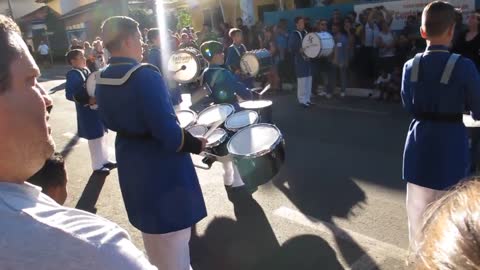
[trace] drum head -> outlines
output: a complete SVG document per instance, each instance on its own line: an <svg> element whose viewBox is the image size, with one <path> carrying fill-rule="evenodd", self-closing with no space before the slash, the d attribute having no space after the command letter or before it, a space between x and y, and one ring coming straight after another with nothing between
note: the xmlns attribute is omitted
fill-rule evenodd
<svg viewBox="0 0 480 270"><path fill-rule="evenodd" d="M248 110L244 110L246 111L241 111L233 114L227 119L225 123L225 127L230 130L237 130L250 125L257 123L258 119L258 113L254 111Z"/></svg>
<svg viewBox="0 0 480 270"><path fill-rule="evenodd" d="M176 112L177 118L179 122L181 128L184 128L193 124L194 122L195 124L196 117L196 113L190 110L181 110Z"/></svg>
<svg viewBox="0 0 480 270"><path fill-rule="evenodd" d="M196 125L186 128L186 132L187 130L192 136L197 137L202 137L207 133L208 129L207 127L200 125Z"/></svg>
<svg viewBox="0 0 480 270"><path fill-rule="evenodd" d="M302 47L306 56L310 58L315 58L319 56L321 49L321 42L320 38L317 33L308 33L305 37L302 42Z"/></svg>
<svg viewBox="0 0 480 270"><path fill-rule="evenodd" d="M260 63L256 55L252 53L245 53L242 57L240 63L240 65L242 72L251 76L256 76L258 73L260 69Z"/></svg>
<svg viewBox="0 0 480 270"><path fill-rule="evenodd" d="M241 108L252 110L259 109L267 107L272 106L273 102L270 100L249 100L251 101L246 101L242 102L239 104Z"/></svg>
<svg viewBox="0 0 480 270"><path fill-rule="evenodd" d="M100 73L99 71L95 71L88 76L86 80L85 86L89 96L91 97L95 97L95 92L97 77Z"/></svg>
<svg viewBox="0 0 480 270"><path fill-rule="evenodd" d="M261 156L268 153L272 151L275 146L283 139L279 129L275 126L270 124L254 124L256 125L249 126L241 130L234 134L228 143L227 148L229 153L236 156L247 157L256 157Z"/></svg>
<svg viewBox="0 0 480 270"><path fill-rule="evenodd" d="M480 127L480 121L475 121L472 117L471 115L463 114L463 121L464 125L468 128L476 128Z"/></svg>
<svg viewBox="0 0 480 270"><path fill-rule="evenodd" d="M211 148L211 147L215 147L226 141L227 136L227 132L223 129L219 128L215 130L211 133L211 135L207 138L207 142L206 147Z"/></svg>
<svg viewBox="0 0 480 270"><path fill-rule="evenodd" d="M225 121L235 110L233 106L229 104L219 104L208 107L201 112L199 113L197 121L197 124L202 125L204 125L208 127L219 121Z"/></svg>
<svg viewBox="0 0 480 270"><path fill-rule="evenodd" d="M179 50L173 54L169 59L168 64L168 71L171 72L173 79L178 82L183 83L187 83L196 80L201 70L200 61L197 56L189 50Z"/></svg>

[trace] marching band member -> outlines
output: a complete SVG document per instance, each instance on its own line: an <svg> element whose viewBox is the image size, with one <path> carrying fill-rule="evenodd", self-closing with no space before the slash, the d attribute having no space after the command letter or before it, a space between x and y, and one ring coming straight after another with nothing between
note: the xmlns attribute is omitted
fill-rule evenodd
<svg viewBox="0 0 480 270"><path fill-rule="evenodd" d="M225 61L225 65L235 74L237 78L241 81L249 88L253 88L253 78L245 77L242 73L240 64L241 58L247 51L246 47L243 43L243 35L242 30L237 28L233 28L229 31L229 35L233 42L228 48L226 57Z"/></svg>
<svg viewBox="0 0 480 270"><path fill-rule="evenodd" d="M237 95L246 100L252 99L252 94L243 83L238 80L231 71L222 67L224 60L223 46L220 42L214 41L203 42L200 48L202 55L209 63L209 67L204 72L203 77L203 81L209 85L212 91L213 100L215 104L226 103L232 104L237 111L240 108L238 104ZM227 189L232 188L240 187L244 185L237 167L233 163L230 157L223 160L219 160L222 164L224 171L224 183Z"/></svg>
<svg viewBox="0 0 480 270"><path fill-rule="evenodd" d="M421 32L422 37L427 40L427 50L405 63L404 68L401 91L404 107L414 118L410 125L406 140L403 161L403 178L407 183L407 191L406 202L409 230L410 245L415 250L422 236L418 235L426 207L440 197L445 191L467 176L469 163L469 157L467 131L462 121L462 112L471 110L473 119L480 120L480 77L473 62L468 59L455 54L449 53L448 48L454 34L455 22L455 11L453 6L446 2L436 1L427 5L423 10Z"/></svg>
<svg viewBox="0 0 480 270"><path fill-rule="evenodd" d="M92 167L95 172L108 172L117 166L114 162L109 161L107 140L106 136L107 130L100 119L97 111L90 108L90 105L95 104L95 99L88 96L85 86L86 79L90 73L86 65L86 59L82 50L75 49L68 52L66 56L67 62L72 66L71 70L66 73L66 90L65 92L67 100L74 101L77 115L77 125L78 131L77 133L79 137L87 139L91 157Z"/></svg>
<svg viewBox="0 0 480 270"><path fill-rule="evenodd" d="M109 64L97 80L96 95L100 116L109 128L117 132L116 148L120 186L130 223L142 232L145 248L151 263L164 270L190 270L189 242L191 233L191 227L206 216L206 209L202 193L190 153L200 153L204 149L206 140L193 137L179 126L164 79L155 67L140 64L142 57L142 38L137 22L130 18L117 16L107 19L102 26L102 34L105 45L112 55Z"/></svg>
<svg viewBox="0 0 480 270"><path fill-rule="evenodd" d="M148 53L148 63L155 66L161 71L163 71L162 66L162 54L161 47L160 32L158 28L153 28L148 31L147 36L148 40L152 45ZM178 86L175 81L167 77L163 77L167 81L167 85L170 89L171 100L174 107L179 105L182 101L181 92Z"/></svg>
<svg viewBox="0 0 480 270"><path fill-rule="evenodd" d="M305 30L305 22L303 17L296 17L294 21L296 25L296 30L290 33L288 42L288 46L291 51L294 55L295 63L295 68L297 80L297 97L299 102L304 108L308 108L312 103L310 99L311 97L312 80L311 65L310 61L306 59L303 53L302 43L303 39L307 34Z"/></svg>

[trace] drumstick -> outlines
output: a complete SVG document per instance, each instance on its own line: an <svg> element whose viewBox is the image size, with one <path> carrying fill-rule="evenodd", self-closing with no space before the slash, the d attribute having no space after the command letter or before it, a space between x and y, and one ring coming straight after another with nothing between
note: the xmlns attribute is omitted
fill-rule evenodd
<svg viewBox="0 0 480 270"><path fill-rule="evenodd" d="M269 84L258 94L261 96L267 91L271 88L271 84Z"/></svg>
<svg viewBox="0 0 480 270"><path fill-rule="evenodd" d="M224 121L222 120L220 120L214 123L203 137L206 138L207 138L221 125Z"/></svg>

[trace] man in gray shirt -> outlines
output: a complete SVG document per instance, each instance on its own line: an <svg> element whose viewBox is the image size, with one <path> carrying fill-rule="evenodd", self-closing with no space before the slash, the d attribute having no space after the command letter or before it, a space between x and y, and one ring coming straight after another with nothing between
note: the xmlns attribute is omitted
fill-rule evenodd
<svg viewBox="0 0 480 270"><path fill-rule="evenodd" d="M39 70L20 34L18 26L7 17L0 15L0 195L0 268L8 270L38 269L67 269L71 270L116 269L155 269L129 239L128 234L116 224L94 215L74 209L63 207L41 192L41 188L24 182L31 176L36 173L53 153L54 147L50 129L47 123L48 115L46 108L52 106L52 101L38 83L36 79L39 75Z"/></svg>

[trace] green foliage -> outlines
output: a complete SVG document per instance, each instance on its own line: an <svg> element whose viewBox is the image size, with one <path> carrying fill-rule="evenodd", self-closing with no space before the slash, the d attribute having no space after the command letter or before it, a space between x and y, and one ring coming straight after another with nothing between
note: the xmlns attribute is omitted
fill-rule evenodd
<svg viewBox="0 0 480 270"><path fill-rule="evenodd" d="M179 9L177 12L178 21L177 28L177 29L181 29L187 26L192 26L192 18L190 12L189 12L185 9Z"/></svg>
<svg viewBox="0 0 480 270"><path fill-rule="evenodd" d="M141 29L147 28L149 29L155 27L156 27L156 20L153 14L148 14L146 10L142 9L133 9L129 10L129 16L135 20L140 24L139 27Z"/></svg>

